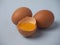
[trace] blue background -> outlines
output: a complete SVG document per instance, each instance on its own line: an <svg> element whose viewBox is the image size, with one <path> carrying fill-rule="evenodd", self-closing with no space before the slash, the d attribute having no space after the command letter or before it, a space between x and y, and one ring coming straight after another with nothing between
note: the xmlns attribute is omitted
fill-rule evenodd
<svg viewBox="0 0 60 45"><path fill-rule="evenodd" d="M60 45L60 0L0 0L0 45ZM37 32L36 36L32 38L24 38L17 30L16 26L12 23L11 18L12 15L15 10L20 7L25 7L23 6L30 8L32 11L33 15L38 11L43 9L47 9L52 11L53 12L55 17L55 21L53 25L49 28L43 31L38 31ZM41 34L39 33L41 32ZM38 30L38 29L37 28L37 30Z"/></svg>

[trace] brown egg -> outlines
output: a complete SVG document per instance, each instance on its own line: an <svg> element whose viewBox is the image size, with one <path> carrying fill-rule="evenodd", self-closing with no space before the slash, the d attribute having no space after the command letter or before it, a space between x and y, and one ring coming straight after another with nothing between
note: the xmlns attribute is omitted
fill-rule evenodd
<svg viewBox="0 0 60 45"><path fill-rule="evenodd" d="M41 28L48 28L50 25L51 27L51 25L54 21L54 15L51 11L47 10L40 10L42 11L38 11L34 16L37 22L37 26Z"/></svg>
<svg viewBox="0 0 60 45"><path fill-rule="evenodd" d="M18 22L22 19L27 16L32 17L32 13L30 9L26 7L22 7L20 8L19 8L13 13L12 18L12 22L17 25Z"/></svg>
<svg viewBox="0 0 60 45"><path fill-rule="evenodd" d="M29 37L33 36L36 31L37 25L36 27L36 22L35 18L31 17L26 17L24 18L20 21L18 22L17 27L19 32L25 37Z"/></svg>

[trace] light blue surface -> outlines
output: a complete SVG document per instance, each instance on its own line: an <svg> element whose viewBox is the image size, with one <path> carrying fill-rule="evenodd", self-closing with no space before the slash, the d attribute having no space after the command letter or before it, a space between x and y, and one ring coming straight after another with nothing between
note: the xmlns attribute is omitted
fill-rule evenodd
<svg viewBox="0 0 60 45"><path fill-rule="evenodd" d="M0 45L60 45L60 0L0 0ZM24 38L17 30L16 26L11 22L11 17L14 11L15 11L15 9L19 8L19 7L22 7L22 6L29 7L32 11L33 12L33 16L38 11L43 9L48 9L48 10L51 10L54 13L54 16L55 16L55 21L52 27L44 31L42 31L42 35L40 34L40 31L39 30L37 36L35 38ZM47 30L49 30L47 31ZM41 36L40 35L41 35Z"/></svg>

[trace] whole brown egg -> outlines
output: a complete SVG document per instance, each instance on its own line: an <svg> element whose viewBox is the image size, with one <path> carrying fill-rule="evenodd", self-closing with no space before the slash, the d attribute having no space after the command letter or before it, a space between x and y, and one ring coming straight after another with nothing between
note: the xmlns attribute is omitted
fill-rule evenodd
<svg viewBox="0 0 60 45"><path fill-rule="evenodd" d="M12 18L12 22L17 25L17 24L19 21L27 16L32 17L32 13L30 9L26 7L23 7L16 9L17 10L13 13Z"/></svg>
<svg viewBox="0 0 60 45"><path fill-rule="evenodd" d="M54 15L51 11L47 10L41 10L37 12L34 16L34 18L35 18L37 22L37 26L40 28L48 28L50 25L51 27L51 25L54 21Z"/></svg>

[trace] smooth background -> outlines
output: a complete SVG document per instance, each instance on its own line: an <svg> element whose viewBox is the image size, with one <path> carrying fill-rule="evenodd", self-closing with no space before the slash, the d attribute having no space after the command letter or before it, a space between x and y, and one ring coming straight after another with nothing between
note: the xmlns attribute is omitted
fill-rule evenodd
<svg viewBox="0 0 60 45"><path fill-rule="evenodd" d="M60 0L0 0L0 45L60 45ZM49 28L43 31L38 31L37 32L36 36L32 38L24 38L17 30L16 26L12 23L11 18L11 17L13 13L17 8L22 7L23 6L27 7L31 9L33 13L33 15L38 11L43 9L47 9L52 11L53 12L55 17L55 21L53 25ZM41 34L39 33L41 32Z"/></svg>

